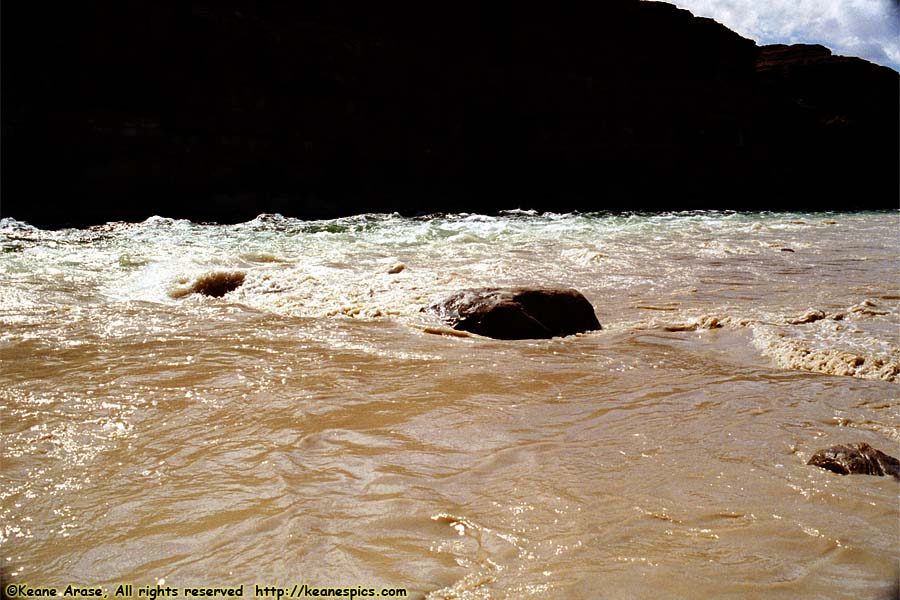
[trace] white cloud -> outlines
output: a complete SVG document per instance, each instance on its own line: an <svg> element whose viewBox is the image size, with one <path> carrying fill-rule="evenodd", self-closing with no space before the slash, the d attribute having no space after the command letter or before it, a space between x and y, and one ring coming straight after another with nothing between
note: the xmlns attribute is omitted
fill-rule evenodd
<svg viewBox="0 0 900 600"><path fill-rule="evenodd" d="M836 54L859 57L900 70L900 2L894 0L668 0L681 7L687 9L696 15L710 17L760 44L785 43L819 43L831 49Z"/></svg>

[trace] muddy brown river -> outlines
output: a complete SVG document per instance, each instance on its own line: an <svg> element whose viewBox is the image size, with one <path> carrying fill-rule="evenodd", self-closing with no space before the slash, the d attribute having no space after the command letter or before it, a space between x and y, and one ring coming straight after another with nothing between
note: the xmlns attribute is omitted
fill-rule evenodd
<svg viewBox="0 0 900 600"><path fill-rule="evenodd" d="M454 215L425 218L370 215L311 223L268 214L239 225L202 225L162 218L77 230L45 231L8 219L0 221L0 418L3 486L0 490L0 562L4 582L38 587L99 586L111 600L118 585L189 587L242 587L246 599L265 586L398 590L418 599L890 599L900 591L900 483L890 477L842 476L805 464L815 451L834 444L864 442L900 458L900 213L561 215L515 211L498 216ZM590 299L604 330L566 338L512 341L435 334L442 326L422 308L462 288L520 285L573 287ZM212 279L243 283L219 298L193 293Z"/></svg>

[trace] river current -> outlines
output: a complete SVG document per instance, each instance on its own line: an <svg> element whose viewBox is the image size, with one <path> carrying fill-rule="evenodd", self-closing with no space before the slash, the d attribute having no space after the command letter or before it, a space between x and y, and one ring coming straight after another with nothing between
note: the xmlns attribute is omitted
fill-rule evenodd
<svg viewBox="0 0 900 600"><path fill-rule="evenodd" d="M515 210L498 216L450 215L419 218L375 214L313 223L268 214L238 225L197 224L158 217L85 229L41 230L11 219L0 220L0 420L3 486L0 490L0 563L4 581L39 586L102 586L111 594L117 584L191 586L282 586L405 588L412 599L893 598L900 588L900 483L888 477L839 475L805 464L814 451L837 443L864 442L900 458L900 212L804 214L537 214ZM461 288L523 285L575 287L592 302L604 330L567 338L515 341L449 335L425 307ZM195 293L212 281L243 283L219 298Z"/></svg>

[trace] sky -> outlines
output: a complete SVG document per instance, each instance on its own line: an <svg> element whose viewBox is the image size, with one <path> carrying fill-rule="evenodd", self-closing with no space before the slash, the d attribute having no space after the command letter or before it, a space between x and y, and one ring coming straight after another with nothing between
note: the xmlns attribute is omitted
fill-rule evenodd
<svg viewBox="0 0 900 600"><path fill-rule="evenodd" d="M778 43L819 43L831 49L835 54L860 57L900 71L900 0L667 0L699 16L710 17L745 37L754 40L760 45Z"/></svg>

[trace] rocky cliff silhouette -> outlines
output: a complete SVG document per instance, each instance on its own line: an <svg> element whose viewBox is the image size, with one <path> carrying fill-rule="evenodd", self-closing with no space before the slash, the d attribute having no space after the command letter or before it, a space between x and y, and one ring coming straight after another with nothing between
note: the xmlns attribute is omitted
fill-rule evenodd
<svg viewBox="0 0 900 600"><path fill-rule="evenodd" d="M898 73L856 58L837 57L821 46L759 46L719 24L664 3L614 0L574 8L550 3L392 3L225 0L211 1L92 0L52 7L30 2L4 5L2 19L2 215L47 225L142 219L154 214L199 220L242 221L265 211L303 217L325 217L377 211L416 213L534 208L542 210L819 209L897 208L898 202Z"/></svg>

